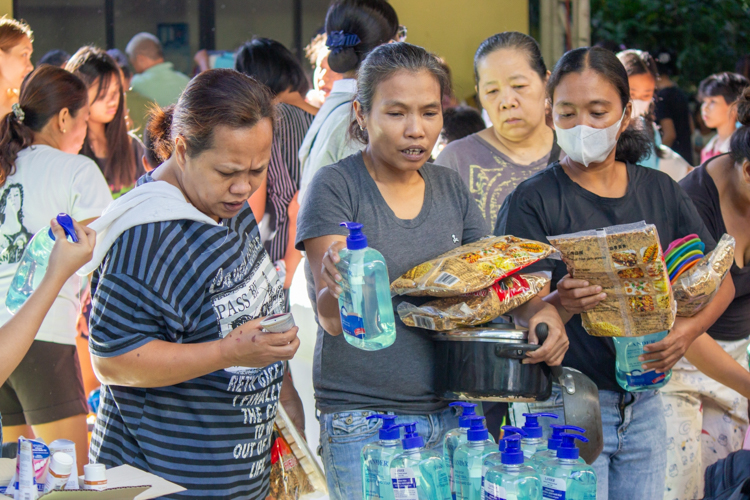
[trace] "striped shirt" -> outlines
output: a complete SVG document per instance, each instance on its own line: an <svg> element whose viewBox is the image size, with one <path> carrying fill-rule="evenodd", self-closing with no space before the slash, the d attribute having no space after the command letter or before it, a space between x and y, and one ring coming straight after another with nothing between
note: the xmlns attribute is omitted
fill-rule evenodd
<svg viewBox="0 0 750 500"><path fill-rule="evenodd" d="M218 340L238 326L254 318L282 311L283 303L282 283L262 246L254 217L247 204L238 215L218 226L186 220L151 223L131 228L118 238L92 280L91 352L98 357L114 357L130 352L156 339L176 343L200 343ZM268 492L273 424L284 370L281 361L263 368L232 367L165 388L137 388L104 385L90 452L91 461L111 466L129 464L183 486L188 490L165 498L264 499ZM138 184L152 180L149 173Z"/></svg>
<svg viewBox="0 0 750 500"><path fill-rule="evenodd" d="M271 160L268 167L267 196L268 202L266 210L271 216L271 235L264 244L273 262L284 259L288 242L289 228L288 207L295 194L299 189L300 179L300 172L299 149L315 116L295 106L282 103L277 106L278 120L275 130Z"/></svg>

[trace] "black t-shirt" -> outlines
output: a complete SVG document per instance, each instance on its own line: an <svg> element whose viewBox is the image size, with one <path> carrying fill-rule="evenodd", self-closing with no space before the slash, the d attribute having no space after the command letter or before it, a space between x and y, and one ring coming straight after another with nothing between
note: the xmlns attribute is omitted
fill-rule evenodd
<svg viewBox="0 0 750 500"><path fill-rule="evenodd" d="M730 271L735 287L735 298L722 315L707 331L715 340L730 341L739 340L750 336L750 266L746 265L740 269L735 262L732 266ZM706 169L706 163L692 172L680 182L680 186L685 190L692 200L703 220L708 230L717 241L727 232L721 212L719 193L714 181Z"/></svg>
<svg viewBox="0 0 750 500"><path fill-rule="evenodd" d="M500 210L494 233L498 235L508 234L544 242L551 236L642 221L655 225L663 249L672 241L696 232L706 244L708 250L714 249L715 243L688 196L667 174L649 168L628 164L628 190L623 198L604 198L586 190L569 178L558 162L521 183L506 200ZM615 348L611 338L589 336L583 328L580 315L575 315L565 326L571 344L562 364L579 370L591 378L601 390L624 392L615 379ZM551 271L553 287L568 272L563 261L547 259L528 267L528 271Z"/></svg>
<svg viewBox="0 0 750 500"><path fill-rule="evenodd" d="M674 124L676 135L675 142L671 145L671 149L681 155L689 164L693 165L693 158L691 141L690 122L690 114L687 95L679 88L675 86L663 88L657 92L656 111L657 122L668 118L672 120Z"/></svg>

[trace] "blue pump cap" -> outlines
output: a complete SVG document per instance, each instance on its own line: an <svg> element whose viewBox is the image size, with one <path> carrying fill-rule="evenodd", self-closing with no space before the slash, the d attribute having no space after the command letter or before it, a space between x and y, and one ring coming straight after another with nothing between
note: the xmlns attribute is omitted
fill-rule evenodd
<svg viewBox="0 0 750 500"><path fill-rule="evenodd" d="M511 426L503 426L502 428L504 432L504 437L509 437L513 435L526 436L526 432L522 429L517 427ZM504 440L505 439L501 439L498 444L498 448L500 452L504 452L506 448L506 444Z"/></svg>
<svg viewBox="0 0 750 500"><path fill-rule="evenodd" d="M553 450L557 450L562 443L562 436L566 430L570 430L585 433L585 429L575 426L567 425L563 425L551 424L552 434L548 441L548 449Z"/></svg>
<svg viewBox="0 0 750 500"><path fill-rule="evenodd" d="M570 459L577 460L579 457L579 450L576 446L575 441L577 439L583 442L587 442L589 441L586 437L576 434L570 434L564 433L561 435L562 443L557 450L557 455L558 459Z"/></svg>
<svg viewBox="0 0 750 500"><path fill-rule="evenodd" d="M361 250L367 248L368 244L367 237L362 232L363 224L352 222L341 222L340 226L346 227L350 233L346 240L348 250Z"/></svg>
<svg viewBox="0 0 750 500"><path fill-rule="evenodd" d="M508 465L520 465L524 463L524 456L521 447L521 437L517 434L513 434L502 439L505 443L505 448L501 455L501 463Z"/></svg>
<svg viewBox="0 0 750 500"><path fill-rule="evenodd" d="M422 437L417 434L416 430L416 422L399 425L405 428L405 435L402 441L403 449L406 450L424 447L424 441Z"/></svg>
<svg viewBox="0 0 750 500"><path fill-rule="evenodd" d="M76 234L72 219L70 216L64 213L57 214L56 220L61 226L64 230L67 236L74 242L78 242L78 238ZM49 237L55 242L55 237L51 227L48 232Z"/></svg>
<svg viewBox="0 0 750 500"><path fill-rule="evenodd" d="M468 417L471 425L467 433L468 441L487 441L489 434L484 422L484 417L476 415L474 416Z"/></svg>
<svg viewBox="0 0 750 500"><path fill-rule="evenodd" d="M381 419L383 422L381 429L379 431L379 440L396 440L400 439L400 427L395 424L396 416L394 415L377 414L377 415L368 416L366 420L375 419Z"/></svg>
<svg viewBox="0 0 750 500"><path fill-rule="evenodd" d="M538 420L539 417L546 417L558 419L557 415L549 413L524 413L523 415L526 419L523 428L524 432L525 430L529 438L541 438L543 435L543 429L539 423Z"/></svg>
<svg viewBox="0 0 750 500"><path fill-rule="evenodd" d="M470 426L470 422L469 417L476 415L475 410L477 405L473 403L463 402L455 402L448 405L455 408L458 407L462 408L462 412L459 418L459 427L468 429Z"/></svg>

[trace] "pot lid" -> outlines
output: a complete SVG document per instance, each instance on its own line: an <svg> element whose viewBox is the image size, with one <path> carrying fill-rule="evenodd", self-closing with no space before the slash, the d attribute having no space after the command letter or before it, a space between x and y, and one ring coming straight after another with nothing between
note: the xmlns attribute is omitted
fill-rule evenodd
<svg viewBox="0 0 750 500"><path fill-rule="evenodd" d="M474 327L469 327L453 330L446 332L439 332L432 335L433 340L440 341L502 341L525 342L528 338L528 329L517 327L513 324L493 324Z"/></svg>

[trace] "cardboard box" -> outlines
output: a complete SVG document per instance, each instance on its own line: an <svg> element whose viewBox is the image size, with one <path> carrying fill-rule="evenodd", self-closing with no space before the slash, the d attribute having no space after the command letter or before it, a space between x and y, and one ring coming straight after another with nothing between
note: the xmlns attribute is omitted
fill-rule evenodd
<svg viewBox="0 0 750 500"><path fill-rule="evenodd" d="M186 489L157 476L128 465L121 465L107 470L108 489L103 491L82 490L60 491L49 492L38 498L46 500L75 500L80 499L103 500L147 500L174 493L185 491ZM16 461L11 459L0 459L0 485L7 485L15 471ZM79 476L79 484L83 485L83 476ZM0 494L0 500L10 498Z"/></svg>

